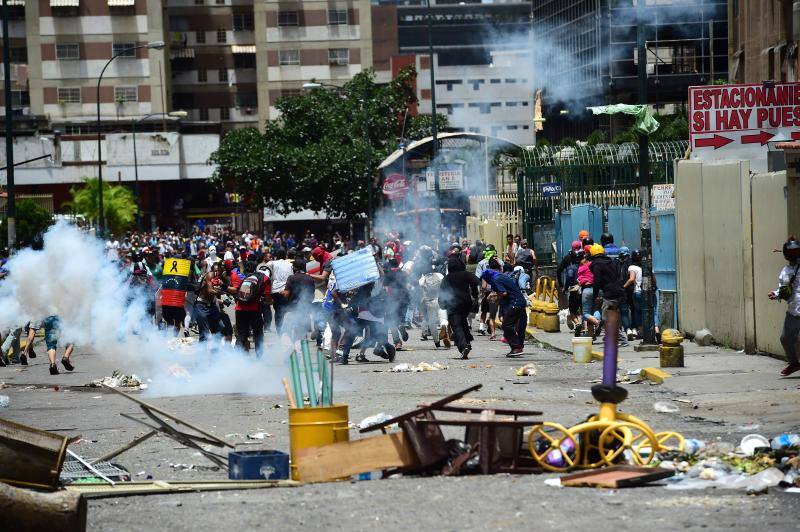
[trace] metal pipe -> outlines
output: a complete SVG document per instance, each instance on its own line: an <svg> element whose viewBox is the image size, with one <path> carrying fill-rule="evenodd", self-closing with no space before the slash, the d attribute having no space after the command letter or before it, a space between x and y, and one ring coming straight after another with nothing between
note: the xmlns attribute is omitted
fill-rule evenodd
<svg viewBox="0 0 800 532"><path fill-rule="evenodd" d="M53 155L51 154L46 154L41 156L19 162L13 164L13 167L16 167L29 163L44 159L49 158ZM0 171L6 170L10 167L6 166L2 166L4 167L0 167Z"/></svg>
<svg viewBox="0 0 800 532"><path fill-rule="evenodd" d="M318 406L316 396L312 362L309 347L308 340L301 340L301 348L303 359L303 363L310 404L311 408Z"/></svg>
<svg viewBox="0 0 800 532"><path fill-rule="evenodd" d="M10 51L8 21L8 7L7 0L2 1L2 27L4 88L5 106L6 153L7 165L7 205L6 209L9 253L13 253L16 246L16 210L13 155L13 115L10 68Z"/></svg>
<svg viewBox="0 0 800 532"><path fill-rule="evenodd" d="M300 375L299 365L296 351L293 351L289 356L290 367L293 389L295 396L297 408L303 408L304 406L303 396Z"/></svg>

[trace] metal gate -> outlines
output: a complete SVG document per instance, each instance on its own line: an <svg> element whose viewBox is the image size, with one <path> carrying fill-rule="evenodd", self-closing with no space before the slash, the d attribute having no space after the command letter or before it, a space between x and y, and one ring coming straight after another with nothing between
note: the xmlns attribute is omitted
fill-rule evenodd
<svg viewBox="0 0 800 532"><path fill-rule="evenodd" d="M677 326L677 297L675 219L674 210L667 210L663 211L653 211L651 215L651 232L653 265L652 269L656 279L657 291L656 290L658 316L656 321L663 331L666 328L673 328Z"/></svg>
<svg viewBox="0 0 800 532"><path fill-rule="evenodd" d="M524 150L521 171L518 178L518 198L523 232L528 240L532 242L540 261L556 260L550 242L556 241L556 246L563 253L563 241L555 236L557 213L572 210L573 206L590 203L604 210L614 206L635 206L639 204L638 174L638 145L628 143L619 145L603 144L595 146L544 146ZM683 156L688 147L688 140L650 144L650 170L652 183L673 183L673 160ZM541 185L554 182L562 187L558 196L549 196ZM563 220L559 219L560 228L564 233ZM602 233L602 228L592 234Z"/></svg>

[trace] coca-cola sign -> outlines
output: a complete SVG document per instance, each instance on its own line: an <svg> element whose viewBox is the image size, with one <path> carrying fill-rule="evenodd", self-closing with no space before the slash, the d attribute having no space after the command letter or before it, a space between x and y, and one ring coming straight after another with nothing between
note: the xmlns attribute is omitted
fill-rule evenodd
<svg viewBox="0 0 800 532"><path fill-rule="evenodd" d="M384 180L383 187L382 186L383 193L387 198L393 201L403 199L406 195L408 191L408 185L405 178L402 174L398 174L394 173L387 176Z"/></svg>

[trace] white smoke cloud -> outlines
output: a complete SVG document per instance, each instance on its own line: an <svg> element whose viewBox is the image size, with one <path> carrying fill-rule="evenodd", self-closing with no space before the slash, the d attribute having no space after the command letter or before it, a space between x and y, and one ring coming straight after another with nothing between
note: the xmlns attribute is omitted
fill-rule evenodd
<svg viewBox="0 0 800 532"><path fill-rule="evenodd" d="M0 328L4 333L29 321L37 321L51 315L58 315L60 324L59 346L74 342L78 350L76 364L80 364L80 350L89 350L115 362L120 370L127 373L134 372L153 379L148 392L153 395L183 395L217 393L236 393L257 394L282 393L280 378L289 373L285 361L291 347L279 346L264 349L264 358L257 360L227 344L221 345L217 339L182 350L175 350L172 331L160 331L152 324L146 311L147 303L143 294L131 289L119 267L107 260L101 243L68 224L61 222L50 228L45 235L42 250L23 249L8 262L10 273L0 284ZM191 377L179 378L172 375L168 369L176 365L186 368Z"/></svg>

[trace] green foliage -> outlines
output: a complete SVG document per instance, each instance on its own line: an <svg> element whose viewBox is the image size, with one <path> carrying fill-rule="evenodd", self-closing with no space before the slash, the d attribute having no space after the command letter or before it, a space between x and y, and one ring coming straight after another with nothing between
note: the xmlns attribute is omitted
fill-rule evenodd
<svg viewBox="0 0 800 532"><path fill-rule="evenodd" d="M563 137L558 143L558 145L565 146L577 146L577 140L571 137Z"/></svg>
<svg viewBox="0 0 800 532"><path fill-rule="evenodd" d="M135 221L136 209L136 203L132 191L123 185L111 185L107 182L103 182L103 206L106 225L110 232L114 234L119 234L132 227ZM65 206L75 214L80 214L89 220L97 221L99 216L98 199L98 180L94 178L86 178L84 186L78 188L74 187L71 188L72 201Z"/></svg>
<svg viewBox="0 0 800 532"><path fill-rule="evenodd" d="M396 148L402 129L403 116L407 106L416 102L413 85L416 74L413 68L406 68L388 84L376 84L372 70L364 70L338 89L323 87L278 100L275 105L281 114L279 119L267 123L263 134L253 128L232 130L224 138L209 160L219 166L211 181L226 191L241 193L250 200L283 214L304 209L327 212L334 216L354 217L366 211L369 172Z"/></svg>
<svg viewBox="0 0 800 532"><path fill-rule="evenodd" d="M660 124L659 129L648 137L650 142L658 142L678 140L688 140L689 136L689 125L685 110L676 114L670 115L656 115L655 118ZM638 143L638 134L631 125L628 129L622 131L615 135L612 142L616 144L627 143Z"/></svg>
<svg viewBox="0 0 800 532"><path fill-rule="evenodd" d="M550 141L547 138L541 137L537 139L536 143L536 147L546 147L551 145Z"/></svg>
<svg viewBox="0 0 800 532"><path fill-rule="evenodd" d="M432 136L432 122L430 114L424 114L422 115L417 115L409 119L406 136L412 140L418 140L427 137ZM437 130L440 132L444 131L450 126L447 117L437 113L436 118Z"/></svg>
<svg viewBox="0 0 800 532"><path fill-rule="evenodd" d="M16 229L17 247L20 248L32 245L41 238L42 233L53 223L53 217L46 209L30 199L23 199L16 204ZM3 217L2 224L0 227L0 242L6 248L8 241L8 227L7 217Z"/></svg>
<svg viewBox="0 0 800 532"><path fill-rule="evenodd" d="M587 140L587 145L592 146L606 142L607 136L606 132L602 130L597 129L588 135Z"/></svg>

